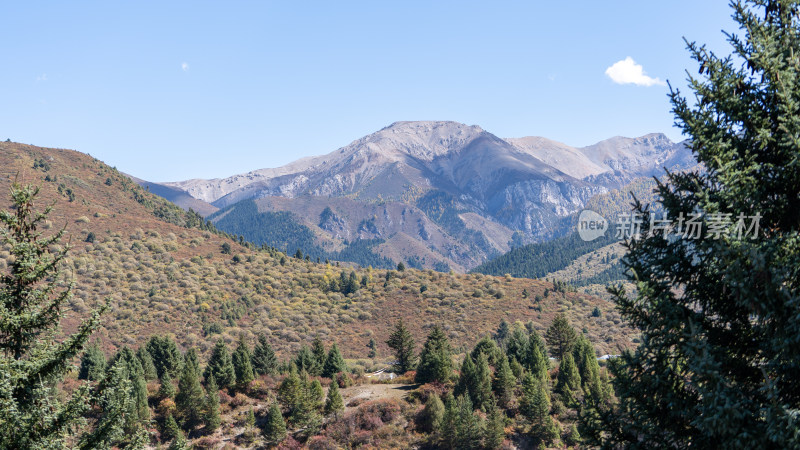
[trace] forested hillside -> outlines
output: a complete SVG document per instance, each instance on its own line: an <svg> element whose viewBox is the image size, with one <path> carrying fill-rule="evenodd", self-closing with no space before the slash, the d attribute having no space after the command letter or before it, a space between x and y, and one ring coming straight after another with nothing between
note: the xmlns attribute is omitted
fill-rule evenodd
<svg viewBox="0 0 800 450"><path fill-rule="evenodd" d="M339 342L347 358L363 357L368 340L384 341L391 323L399 317L407 318L409 329L420 339L435 323L444 323L455 345L466 343L495 326L502 318L532 321L542 330L556 312L565 311L603 353L615 353L631 345L634 336L616 323L612 305L595 297L554 291L548 282L478 275L460 275L418 270L354 269L294 257L269 249L264 251L217 233L197 217L149 193L112 168L82 153L0 142L0 190L6 191L12 179L42 184L41 202L57 202L47 227L65 226L73 246L67 268L75 274L76 286L71 308L77 313L67 321L67 330L90 308L109 297L112 305L96 338L108 352L124 344L135 345L154 332L173 332L181 346L192 342L204 356L219 335L232 343L241 332L251 337L262 331L274 336L277 352L294 351L316 336L329 336ZM359 289L345 291L339 281L350 278L352 271ZM606 313L600 319L590 316L595 306ZM8 251L0 250L1 268L5 268ZM379 343L380 354L386 355L386 347Z"/></svg>
<svg viewBox="0 0 800 450"><path fill-rule="evenodd" d="M551 273L562 269L571 264L574 260L583 255L610 244L615 240L610 234L592 241L585 241L580 238L576 231L565 236L546 242L526 245L512 250L505 254L474 268L472 272L499 276L505 274L509 274L514 277L541 278Z"/></svg>
<svg viewBox="0 0 800 450"><path fill-rule="evenodd" d="M235 235L242 236L246 240L260 246L265 245L276 248L293 255L299 250L304 255L318 262L326 260L348 261L365 267L382 268L392 268L395 264L390 260L380 256L371 249L385 241L380 239L368 240L357 240L352 243L348 242L340 251L327 251L318 244L315 233L301 222L293 213L286 211L272 212L268 211L260 212L253 200L245 200L209 216L208 220L212 222L220 229Z"/></svg>

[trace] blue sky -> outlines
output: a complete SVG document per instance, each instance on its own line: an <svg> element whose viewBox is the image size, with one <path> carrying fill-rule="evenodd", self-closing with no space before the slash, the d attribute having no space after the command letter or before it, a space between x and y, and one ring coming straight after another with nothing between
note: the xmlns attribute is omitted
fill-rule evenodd
<svg viewBox="0 0 800 450"><path fill-rule="evenodd" d="M723 53L730 52L720 30L736 31L727 1L595 1L551 2L180 2L4 2L0 7L0 69L0 139L51 147L70 148L90 154L126 172L153 181L219 177L261 168L279 166L301 157L327 153L398 120L451 120L478 125L500 137L543 136L579 147L616 135L632 136L661 131L678 141L663 80L682 88L688 70L697 73L681 38L702 42Z"/></svg>

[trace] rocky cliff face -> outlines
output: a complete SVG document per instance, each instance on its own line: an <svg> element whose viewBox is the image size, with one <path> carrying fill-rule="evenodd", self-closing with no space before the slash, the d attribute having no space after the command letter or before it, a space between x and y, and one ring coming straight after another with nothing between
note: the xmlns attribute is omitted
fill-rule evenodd
<svg viewBox="0 0 800 450"><path fill-rule="evenodd" d="M664 166L672 169L689 167L695 162L684 144L672 142L662 134L652 134L636 138L615 137L585 148L576 148L540 137L502 139L478 127L452 122L421 122L398 122L326 155L304 159L280 168L259 170L222 179L175 182L166 185L222 209L246 199L285 199L279 202L258 202L261 209L267 204L280 205L281 210L300 210L299 203L290 200L345 198L352 202L375 205L392 202L404 208L385 208L385 213L353 221L347 218L347 209L297 218L312 227L322 240L370 238L391 241L402 219L390 211L406 210L425 215L427 224L402 231L406 248L410 239L462 269L508 249L509 242L498 242L498 237L520 232L525 242L559 234L558 226L564 218L580 210L591 197L622 186L633 179L662 172ZM481 226L462 218L467 213L484 220ZM440 245L430 245L431 234L444 234ZM491 239L479 228L491 226L494 233ZM384 249L386 254L407 257L407 253Z"/></svg>

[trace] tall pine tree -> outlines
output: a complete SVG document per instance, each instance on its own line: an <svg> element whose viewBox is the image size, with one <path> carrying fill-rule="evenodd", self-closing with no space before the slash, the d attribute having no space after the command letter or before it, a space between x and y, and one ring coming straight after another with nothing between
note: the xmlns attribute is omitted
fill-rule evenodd
<svg viewBox="0 0 800 450"><path fill-rule="evenodd" d="M232 363L234 368L236 384L240 387L246 386L255 379L251 362L251 353L248 345L245 340L244 335L240 335L237 346L232 356Z"/></svg>
<svg viewBox="0 0 800 450"><path fill-rule="evenodd" d="M212 374L210 375L206 387L206 394L204 410L205 433L213 433L221 424L220 409L219 388Z"/></svg>
<svg viewBox="0 0 800 450"><path fill-rule="evenodd" d="M159 378L163 377L164 371L169 372L170 377L174 379L180 375L180 371L183 363L183 358L174 340L168 336L160 336L156 335L151 337L146 346L147 351L150 353Z"/></svg>
<svg viewBox="0 0 800 450"><path fill-rule="evenodd" d="M447 382L452 374L452 350L448 339L440 327L436 325L431 330L420 354L419 363L414 382L421 383L438 382L443 383Z"/></svg>
<svg viewBox="0 0 800 450"><path fill-rule="evenodd" d="M156 369L152 357L144 345L139 347L136 353L137 357L140 361L144 372L144 376L146 381L154 380L158 378L157 370Z"/></svg>
<svg viewBox="0 0 800 450"><path fill-rule="evenodd" d="M321 367L317 358L309 347L305 345L303 345L295 357L294 364L297 368L298 372L305 372L311 374L317 374L321 373Z"/></svg>
<svg viewBox="0 0 800 450"><path fill-rule="evenodd" d="M202 421L202 411L204 400L203 390L199 380L199 375L191 364L184 365L178 385L178 392L175 398L175 404L180 420L183 425L184 430L190 432Z"/></svg>
<svg viewBox="0 0 800 450"><path fill-rule="evenodd" d="M413 337L400 318L386 343L389 347L393 349L395 353L395 370L402 374L415 368L416 362L415 343Z"/></svg>
<svg viewBox="0 0 800 450"><path fill-rule="evenodd" d="M101 349L96 344L88 347L81 358L81 363L78 375L78 379L87 379L93 381L98 381L104 376L106 367L106 359Z"/></svg>
<svg viewBox="0 0 800 450"><path fill-rule="evenodd" d="M347 366L336 344L334 343L329 351L326 359L324 363L324 367L321 375L328 378L332 378L338 373L343 373L347 372Z"/></svg>
<svg viewBox="0 0 800 450"><path fill-rule="evenodd" d="M574 329L570 324L565 314L559 313L554 319L546 333L547 342L554 357L560 360L564 354L571 352L577 339L577 334Z"/></svg>
<svg viewBox="0 0 800 450"><path fill-rule="evenodd" d="M512 402L514 394L514 389L516 384L516 380L505 355L503 355L495 371L492 386L494 392L500 406L506 408Z"/></svg>
<svg viewBox="0 0 800 450"><path fill-rule="evenodd" d="M324 343L322 341L318 336L312 342L311 350L314 357L316 361L316 366L321 372L326 360L327 354ZM314 375L320 375L320 373L315 373L309 372L309 374Z"/></svg>
<svg viewBox="0 0 800 450"><path fill-rule="evenodd" d="M144 377L144 371L138 358L135 354L129 347L125 346L118 351L110 361L111 366L118 364L121 369L121 375L129 381L129 386L130 408L126 417L126 431L133 434L138 424L143 423L149 420L148 394Z"/></svg>
<svg viewBox="0 0 800 450"><path fill-rule="evenodd" d="M260 375L268 374L271 375L277 373L278 362L274 351L265 334L262 333L258 335L256 346L254 348L252 358L252 364L254 372Z"/></svg>
<svg viewBox="0 0 800 450"><path fill-rule="evenodd" d="M63 308L71 298L71 284L65 284L59 268L67 254L68 246L62 250L54 250L64 234L63 229L45 238L39 230L51 211L50 207L38 212L35 205L39 189L14 183L11 188L12 209L0 211L0 240L13 256L8 271L0 274L0 448L62 448L64 441L87 412L90 393L88 385L77 389L64 404L60 402L53 387L71 367L73 358L83 350L91 334L98 327L100 314L107 309L107 304L92 313L91 317L80 325L76 333L60 339L55 339ZM111 426L104 428L98 427L91 436L94 440L109 442L119 431L122 417L111 418Z"/></svg>
<svg viewBox="0 0 800 450"><path fill-rule="evenodd" d="M213 375L220 388L225 388L232 387L236 381L236 376L231 356L224 341L220 337L217 341L213 349L204 373L204 377L207 381L209 376Z"/></svg>
<svg viewBox="0 0 800 450"><path fill-rule="evenodd" d="M344 410L344 405L342 397L339 391L338 385L335 381L330 384L327 395L324 410L326 415L333 415L338 417Z"/></svg>
<svg viewBox="0 0 800 450"><path fill-rule="evenodd" d="M277 402L273 402L270 407L262 430L262 434L269 443L276 444L284 440L287 436L287 432L286 423L281 413L281 409Z"/></svg>
<svg viewBox="0 0 800 450"><path fill-rule="evenodd" d="M734 19L740 26L742 35L727 34L734 55L722 57L693 42L687 47L699 66L699 76L690 76L691 100L672 89L671 100L677 123L690 140L686 143L704 170L668 174L666 181L656 186L662 207L675 226L668 235L650 228L652 209L635 205L644 225L639 238L629 240L623 263L635 277L636 291L631 297L620 289L613 290L621 316L641 331L641 346L613 361L614 386L621 403L616 416L606 424L605 445L710 448L800 448L800 315L800 167L800 112L800 6L796 0L733 1ZM705 224L701 232L688 231L688 219Z"/></svg>

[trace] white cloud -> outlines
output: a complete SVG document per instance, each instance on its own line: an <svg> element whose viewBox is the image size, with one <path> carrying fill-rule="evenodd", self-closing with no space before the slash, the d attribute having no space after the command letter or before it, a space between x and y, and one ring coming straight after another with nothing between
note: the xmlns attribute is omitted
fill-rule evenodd
<svg viewBox="0 0 800 450"><path fill-rule="evenodd" d="M189 66L187 62L183 62L181 65L181 67L183 71L187 71L189 70Z"/></svg>
<svg viewBox="0 0 800 450"><path fill-rule="evenodd" d="M41 75L36 77L36 81L39 82L47 81L47 75L48 74L44 73Z"/></svg>
<svg viewBox="0 0 800 450"><path fill-rule="evenodd" d="M666 85L666 83L658 78L652 78L645 74L642 66L638 64L630 57L626 58L615 63L606 69L605 74L613 81L618 84L634 84L640 86Z"/></svg>

